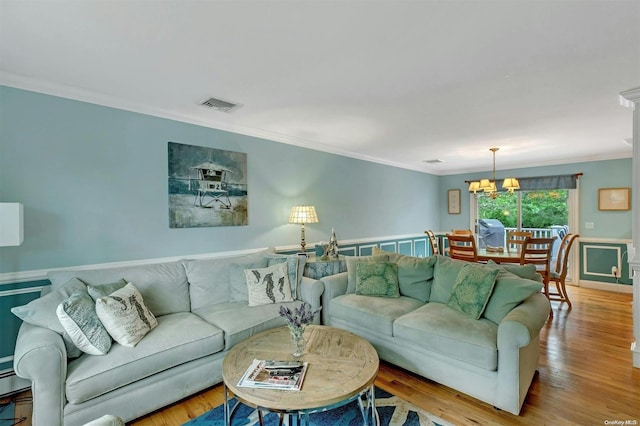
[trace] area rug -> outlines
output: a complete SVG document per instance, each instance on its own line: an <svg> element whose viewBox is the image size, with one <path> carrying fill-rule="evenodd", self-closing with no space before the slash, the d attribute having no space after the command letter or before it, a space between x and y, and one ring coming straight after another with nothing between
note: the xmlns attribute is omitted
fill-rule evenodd
<svg viewBox="0 0 640 426"><path fill-rule="evenodd" d="M376 398L376 404L381 426L453 426L453 425L381 389L376 388L375 392ZM310 426L349 426L362 425L362 418L356 400L349 404L329 411L310 414ZM184 424L184 426L219 426L224 425L224 407L221 405L208 412ZM241 425L253 426L259 424L257 412L253 409L241 404L237 409L232 420L232 426ZM270 413L263 416L264 426L278 426L278 415ZM231 403L236 403L234 398Z"/></svg>

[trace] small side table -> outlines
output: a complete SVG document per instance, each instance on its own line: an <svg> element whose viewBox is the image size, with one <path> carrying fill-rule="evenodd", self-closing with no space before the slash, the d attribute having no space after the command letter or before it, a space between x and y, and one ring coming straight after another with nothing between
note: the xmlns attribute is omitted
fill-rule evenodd
<svg viewBox="0 0 640 426"><path fill-rule="evenodd" d="M345 258L343 257L323 259L312 255L307 258L303 275L306 277L314 279L320 279L326 276L333 275L347 271Z"/></svg>

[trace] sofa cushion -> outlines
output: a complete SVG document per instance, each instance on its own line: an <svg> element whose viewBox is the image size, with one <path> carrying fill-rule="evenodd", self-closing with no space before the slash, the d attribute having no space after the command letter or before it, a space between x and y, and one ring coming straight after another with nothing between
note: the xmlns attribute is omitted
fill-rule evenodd
<svg viewBox="0 0 640 426"><path fill-rule="evenodd" d="M221 351L224 346L223 332L192 313L175 313L157 318L159 324L133 349L114 343L108 354L100 357L85 355L69 363L66 385L66 396L70 403L81 403L154 374L175 366Z"/></svg>
<svg viewBox="0 0 640 426"><path fill-rule="evenodd" d="M96 312L100 320L113 339L123 346L133 347L150 331L157 326L157 320L146 306L141 294L132 283L128 283L125 287L112 293L108 296L104 296L97 299L95 307Z"/></svg>
<svg viewBox="0 0 640 426"><path fill-rule="evenodd" d="M390 262L358 262L356 268L356 285L355 294L360 295L376 296L381 297L399 297L400 293L398 283L398 268L397 264Z"/></svg>
<svg viewBox="0 0 640 426"><path fill-rule="evenodd" d="M494 288L483 315L486 318L496 323L500 323L505 316L513 309L522 302L535 293L541 291L543 286L541 283L529 279L521 278L511 273L504 271L499 271Z"/></svg>
<svg viewBox="0 0 640 426"><path fill-rule="evenodd" d="M70 296L57 306L56 312L59 321L77 348L86 353L93 355L104 355L110 350L112 343L112 338L104 327L97 315L94 301L87 292L77 291Z"/></svg>
<svg viewBox="0 0 640 426"><path fill-rule="evenodd" d="M389 260L389 256L385 254L386 255L370 256L344 256L346 264L348 277L347 284L347 289L346 293L351 294L355 293L356 281L356 266L358 262L386 262Z"/></svg>
<svg viewBox="0 0 640 426"><path fill-rule="evenodd" d="M185 270L180 261L156 264L85 270L50 271L47 275L52 284L53 289L58 288L72 278L78 278L88 285L98 285L115 282L120 279L133 283L142 295L148 307L154 315L158 316L178 312L190 312L189 290Z"/></svg>
<svg viewBox="0 0 640 426"><path fill-rule="evenodd" d="M446 305L461 312L473 319L478 319L484 311L493 290L498 273L498 269L489 268L479 265L470 263L464 266L459 273L455 283L453 291Z"/></svg>
<svg viewBox="0 0 640 426"><path fill-rule="evenodd" d="M434 269L434 274L429 301L432 302L447 303L451 295L457 276L462 268L467 262L462 261L444 256L436 255L436 261Z"/></svg>
<svg viewBox="0 0 640 426"><path fill-rule="evenodd" d="M345 321L356 324L389 336L393 336L393 323L396 319L409 312L410 312L423 305L423 302L413 298L402 296L395 298L382 298L352 294L347 294L331 299L330 304L330 312L331 318L338 318Z"/></svg>
<svg viewBox="0 0 640 426"><path fill-rule="evenodd" d="M254 306L283 302L292 302L291 289L287 267L287 263L277 263L266 268L250 269L244 269L248 294L248 306Z"/></svg>
<svg viewBox="0 0 640 426"><path fill-rule="evenodd" d="M88 285L87 288L89 296L95 301L100 297L107 296L116 291L126 286L128 284L123 278L112 283L109 283L97 285Z"/></svg>
<svg viewBox="0 0 640 426"><path fill-rule="evenodd" d="M86 285L81 281L72 277L66 282L60 285L45 295L30 302L26 305L11 308L11 312L23 321L33 325L47 328L63 336L63 338L67 352L67 356L74 358L81 355L81 351L76 346L60 322L57 315L57 307L67 298L75 292L86 292Z"/></svg>
<svg viewBox="0 0 640 426"><path fill-rule="evenodd" d="M193 311L199 316L209 323L224 331L224 340L225 350L229 350L237 343L262 331L276 327L285 325L284 318L280 317L279 310L282 305L290 307L292 309L298 307L301 302L297 301L295 302L279 303L249 307L246 302L231 302L207 306Z"/></svg>
<svg viewBox="0 0 640 426"><path fill-rule="evenodd" d="M486 319L473 320L459 311L450 308L444 304L431 302L397 319L394 324L393 329L394 336L405 341L410 345L415 345L451 358L468 363L487 370L493 371L497 369L497 325Z"/></svg>

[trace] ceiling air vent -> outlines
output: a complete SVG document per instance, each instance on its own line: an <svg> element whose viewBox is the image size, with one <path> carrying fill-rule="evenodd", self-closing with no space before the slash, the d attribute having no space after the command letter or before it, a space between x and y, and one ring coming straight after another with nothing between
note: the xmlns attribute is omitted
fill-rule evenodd
<svg viewBox="0 0 640 426"><path fill-rule="evenodd" d="M210 98L201 103L201 105L215 110L228 113L240 107L241 105L219 99L214 98Z"/></svg>
<svg viewBox="0 0 640 426"><path fill-rule="evenodd" d="M423 162L430 164L435 164L444 162L444 160L438 159L433 159L429 160L423 160Z"/></svg>

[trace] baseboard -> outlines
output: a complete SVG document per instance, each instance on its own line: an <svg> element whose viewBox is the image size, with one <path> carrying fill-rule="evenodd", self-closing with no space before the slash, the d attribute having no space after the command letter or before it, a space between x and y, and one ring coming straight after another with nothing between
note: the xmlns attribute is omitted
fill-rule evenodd
<svg viewBox="0 0 640 426"><path fill-rule="evenodd" d="M12 371L0 375L0 396L11 394L20 391L28 389L31 387L31 381L19 377Z"/></svg>
<svg viewBox="0 0 640 426"><path fill-rule="evenodd" d="M600 290L617 292L622 293L633 293L633 285L629 285L621 284L600 282L594 281L584 280L580 280L579 285L580 287Z"/></svg>

